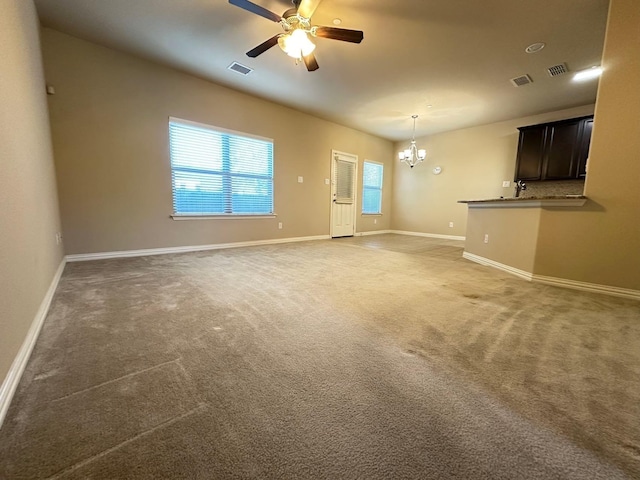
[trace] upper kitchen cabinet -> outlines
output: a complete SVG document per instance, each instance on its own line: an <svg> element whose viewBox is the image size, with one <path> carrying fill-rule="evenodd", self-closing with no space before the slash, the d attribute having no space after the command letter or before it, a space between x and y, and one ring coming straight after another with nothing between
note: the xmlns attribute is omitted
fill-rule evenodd
<svg viewBox="0 0 640 480"><path fill-rule="evenodd" d="M593 127L593 118L586 118L584 123L581 140L581 147L578 166L578 178L586 178L587 159L588 160L591 138Z"/></svg>
<svg viewBox="0 0 640 480"><path fill-rule="evenodd" d="M519 128L520 133L515 176L515 180L562 180L584 178L593 122L593 116L587 116L568 120L524 127Z"/></svg>

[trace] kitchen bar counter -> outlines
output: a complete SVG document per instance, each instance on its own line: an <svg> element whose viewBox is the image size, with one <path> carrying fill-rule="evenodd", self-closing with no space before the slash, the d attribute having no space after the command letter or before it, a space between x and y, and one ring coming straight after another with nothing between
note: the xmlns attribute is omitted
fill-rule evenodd
<svg viewBox="0 0 640 480"><path fill-rule="evenodd" d="M469 208L525 208L536 207L540 208L551 207L573 207L582 206L586 203L587 197L580 195L566 195L562 196L523 197L514 198L512 197L506 198L500 198L477 200L461 200L457 203L466 203Z"/></svg>
<svg viewBox="0 0 640 480"><path fill-rule="evenodd" d="M587 198L582 195L562 195L560 196L548 196L488 199L484 200L466 200L458 202L468 204L467 226L464 257L480 264L492 266L529 280L533 278L537 253L539 248L538 237L541 219L546 213L547 207L568 211L572 208L579 208L585 205Z"/></svg>

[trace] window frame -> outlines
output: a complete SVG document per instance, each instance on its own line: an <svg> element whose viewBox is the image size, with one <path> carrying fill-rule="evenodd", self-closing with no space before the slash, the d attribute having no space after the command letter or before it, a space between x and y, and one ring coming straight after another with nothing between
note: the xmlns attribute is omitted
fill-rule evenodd
<svg viewBox="0 0 640 480"><path fill-rule="evenodd" d="M383 213L382 209L383 203L384 174L384 163L365 159L363 162L362 175L363 183L362 195L361 216L381 216ZM380 187L367 187L364 179L366 167L367 163L379 166L381 167L381 176ZM365 202L365 193L368 189L371 190L379 190L380 194L380 203L379 207L378 212L364 212Z"/></svg>
<svg viewBox="0 0 640 480"><path fill-rule="evenodd" d="M275 218L275 194L274 190L275 180L275 143L273 139L257 135L175 117L169 116L167 125L169 166L171 175L171 187L172 213L170 217L174 220L182 220L231 219L256 218ZM175 171L184 171L197 170L197 168L182 167L174 168L171 153L171 123L212 131L216 133L229 135L262 141L271 143L271 176L248 174L232 174L230 170L230 162L226 159L222 158L223 171L202 169L203 173L222 176L224 183L230 184L230 180L234 177L269 179L271 183L271 212L254 213L210 212L198 213L194 212L186 213L179 213L175 211L175 189L173 176ZM229 190L228 194L233 196L233 190Z"/></svg>

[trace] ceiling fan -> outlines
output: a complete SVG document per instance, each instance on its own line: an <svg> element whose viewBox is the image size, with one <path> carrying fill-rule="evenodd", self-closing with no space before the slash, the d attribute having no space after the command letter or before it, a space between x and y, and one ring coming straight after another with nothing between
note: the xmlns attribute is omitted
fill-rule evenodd
<svg viewBox="0 0 640 480"><path fill-rule="evenodd" d="M361 31L332 27L311 25L310 19L321 0L293 0L294 7L284 12L281 16L247 0L229 0L229 3L280 24L285 32L277 34L251 50L247 52L247 56L255 58L277 44L286 53L297 61L303 60L308 71L316 71L319 67L314 54L315 45L309 37L316 37L327 38L354 43L360 43L365 35Z"/></svg>

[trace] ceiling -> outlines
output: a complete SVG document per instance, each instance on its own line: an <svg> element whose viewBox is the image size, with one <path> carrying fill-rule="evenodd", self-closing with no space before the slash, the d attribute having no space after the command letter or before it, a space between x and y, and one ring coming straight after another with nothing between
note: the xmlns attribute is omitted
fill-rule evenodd
<svg viewBox="0 0 640 480"><path fill-rule="evenodd" d="M571 73L550 78L546 68L565 62L570 72L600 64L609 0L392 0L323 0L312 17L312 24L333 26L334 18L342 19L341 28L364 30L364 41L359 45L322 38L316 39L316 57L321 69L311 72L275 47L253 60L244 53L281 31L280 25L229 4L226 0L34 0L44 26L167 65L229 87L242 91L354 128L392 140L402 140L411 137L412 114L418 114L417 136L425 135L593 103L596 97L597 81L573 82ZM290 0L251 0L279 15L292 6ZM246 77L226 69L234 60L255 70ZM534 83L514 88L509 79L528 73ZM535 42L546 42L546 47L536 54L526 54L524 48Z"/></svg>

